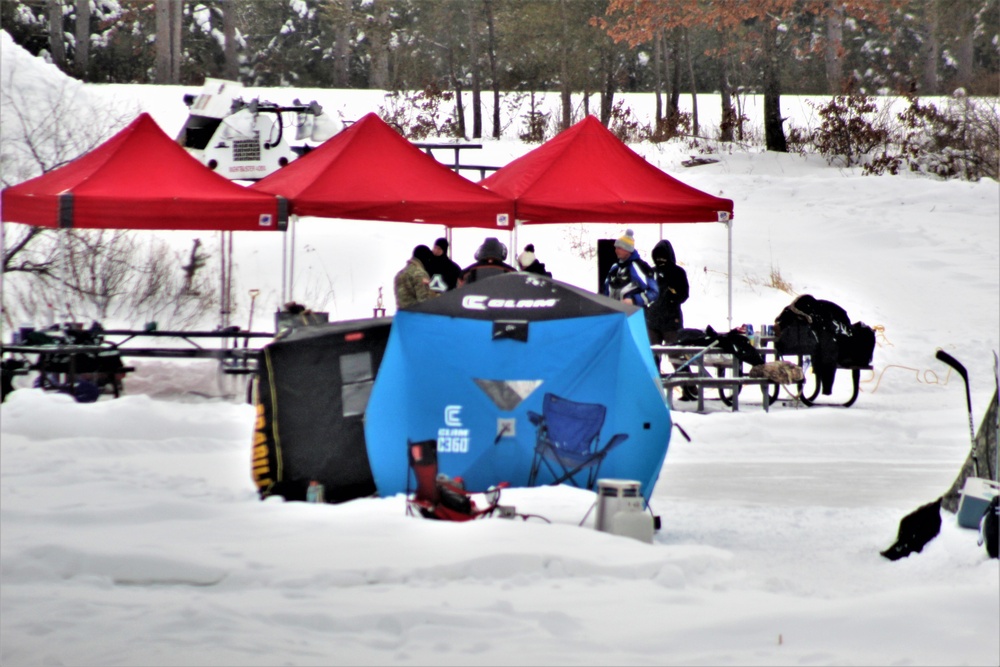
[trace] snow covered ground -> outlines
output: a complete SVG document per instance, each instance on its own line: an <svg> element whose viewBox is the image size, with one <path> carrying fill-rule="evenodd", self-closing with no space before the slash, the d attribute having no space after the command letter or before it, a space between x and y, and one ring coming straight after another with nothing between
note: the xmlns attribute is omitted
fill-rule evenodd
<svg viewBox="0 0 1000 667"><path fill-rule="evenodd" d="M917 176L866 177L810 157L738 150L717 154L720 163L684 170L687 146L637 146L648 159L688 184L735 200L733 324L770 322L794 296L765 286L774 270L796 291L841 303L852 318L885 328L853 408L776 406L764 414L754 390L744 394L738 414L713 402L705 415L680 402L674 416L693 440L673 439L651 503L664 522L652 545L592 530L592 493L564 487L505 490L504 502L553 522L489 520L454 526L405 516L403 497L359 500L336 506L258 500L249 474L254 411L206 365L137 359L123 398L86 404L24 387L0 407L0 657L3 665L410 664L997 665L1000 661L1000 567L950 515L925 551L892 564L877 554L893 542L900 517L947 490L970 450L963 382L933 357L938 347L949 351L969 368L976 426L994 390L991 351L1000 349L1000 191L996 182L941 182ZM391 280L416 243L432 243L441 227L306 219L297 227L297 299L338 319L369 316L380 286L392 313ZM636 225L637 247L646 257L661 233L671 239L692 283L692 296L685 308L687 326L726 328L726 232L722 225ZM571 242L620 235L621 228L548 226L520 230L517 250L530 241L557 278L591 289L596 283L595 261L572 254ZM267 307L277 305L280 253L272 238L251 234L236 241L242 289L260 288ZM85 86L96 97L114 95L148 109L170 135L183 123L182 88ZM532 147L514 141L486 142L480 162L500 164ZM460 229L454 236L455 259L467 264L486 232ZM370 94L337 92L352 114L375 109ZM849 378L840 376L834 398L848 391Z"/></svg>

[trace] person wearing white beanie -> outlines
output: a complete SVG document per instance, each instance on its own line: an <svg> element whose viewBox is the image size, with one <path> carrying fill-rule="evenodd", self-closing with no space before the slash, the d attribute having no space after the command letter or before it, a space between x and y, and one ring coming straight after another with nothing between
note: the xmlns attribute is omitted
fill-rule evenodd
<svg viewBox="0 0 1000 667"><path fill-rule="evenodd" d="M532 273L548 277L552 277L551 273L546 271L544 263L538 261L535 255L535 249L533 244L528 244L522 253L518 256L517 261L518 268L522 271L528 273Z"/></svg>

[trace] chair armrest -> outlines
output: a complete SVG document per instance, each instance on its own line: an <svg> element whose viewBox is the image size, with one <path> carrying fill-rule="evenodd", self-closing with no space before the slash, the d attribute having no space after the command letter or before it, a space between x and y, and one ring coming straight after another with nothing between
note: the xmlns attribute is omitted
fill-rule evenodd
<svg viewBox="0 0 1000 667"><path fill-rule="evenodd" d="M614 435L607 443L602 450L602 451L606 453L623 442L628 439L629 435L625 433L620 433Z"/></svg>
<svg viewBox="0 0 1000 667"><path fill-rule="evenodd" d="M529 410L527 413L528 418L533 425L538 426L543 423L544 419L542 415Z"/></svg>

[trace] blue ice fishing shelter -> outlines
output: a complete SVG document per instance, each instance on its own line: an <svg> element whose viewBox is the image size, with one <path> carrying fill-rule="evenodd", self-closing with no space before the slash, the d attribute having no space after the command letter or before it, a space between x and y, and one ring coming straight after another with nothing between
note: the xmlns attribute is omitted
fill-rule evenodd
<svg viewBox="0 0 1000 667"><path fill-rule="evenodd" d="M641 481L642 496L648 501L665 457L671 432L670 414L663 399L641 309L535 274L509 273L479 281L398 312L393 320L386 351L366 409L365 439L372 473L379 495L388 496L412 490L406 444L436 439L440 473L463 478L469 491L482 491L502 481L517 488L562 483L593 489L598 477Z"/></svg>

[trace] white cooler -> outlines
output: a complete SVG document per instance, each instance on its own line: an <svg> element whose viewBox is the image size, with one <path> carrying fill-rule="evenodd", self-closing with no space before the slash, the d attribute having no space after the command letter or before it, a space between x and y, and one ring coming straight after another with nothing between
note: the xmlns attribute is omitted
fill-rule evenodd
<svg viewBox="0 0 1000 667"><path fill-rule="evenodd" d="M637 481L614 479L598 479L597 484L597 513L595 523L595 530L633 538L648 543L653 543L654 525L653 517L643 509L643 499L640 493L641 484Z"/></svg>

